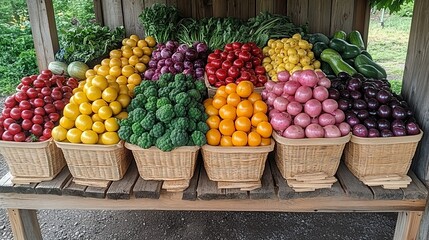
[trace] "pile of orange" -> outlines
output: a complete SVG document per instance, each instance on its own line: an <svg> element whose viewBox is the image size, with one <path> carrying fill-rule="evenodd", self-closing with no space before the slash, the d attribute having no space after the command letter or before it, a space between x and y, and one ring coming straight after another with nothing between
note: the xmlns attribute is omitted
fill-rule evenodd
<svg viewBox="0 0 429 240"><path fill-rule="evenodd" d="M146 65L150 60L152 49L156 43L153 37L148 37L141 39L135 35L131 35L130 37L123 40L121 49L113 50L110 53L110 58L103 59L101 64L97 65L92 69L87 70L85 74L86 80L80 82L78 87L73 90L73 95L63 111L63 116L60 120L60 124L52 130L52 135L55 140L60 141L67 141L73 143L98 144L116 144L120 140L117 133L119 127L117 119L128 118L126 108L130 103L134 88L141 83L142 79L140 74L146 70Z"/></svg>
<svg viewBox="0 0 429 240"><path fill-rule="evenodd" d="M265 146L271 144L272 127L268 120L267 112L268 108L266 104L259 93L254 92L254 85L249 81L243 81L238 84L232 83L219 87L213 97L204 101L205 111L209 116L206 122L210 128L206 135L208 145L217 146Z"/></svg>

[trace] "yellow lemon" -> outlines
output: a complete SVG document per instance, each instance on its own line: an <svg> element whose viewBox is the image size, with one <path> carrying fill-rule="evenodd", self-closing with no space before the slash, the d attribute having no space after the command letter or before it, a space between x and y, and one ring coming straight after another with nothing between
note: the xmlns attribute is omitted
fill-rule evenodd
<svg viewBox="0 0 429 240"><path fill-rule="evenodd" d="M81 142L85 144L96 144L98 141L98 134L95 132L91 130L86 130L82 132L81 137Z"/></svg>
<svg viewBox="0 0 429 240"><path fill-rule="evenodd" d="M59 141L64 141L66 139L67 135L67 131L64 127L60 126L57 126L53 128L51 134L54 139L54 140Z"/></svg>
<svg viewBox="0 0 429 240"><path fill-rule="evenodd" d="M117 144L120 140L118 134L115 132L106 132L101 135L101 142L106 145Z"/></svg>
<svg viewBox="0 0 429 240"><path fill-rule="evenodd" d="M80 143L81 141L81 137L82 131L76 128L73 128L69 130L68 129L66 137L67 139L70 143Z"/></svg>
<svg viewBox="0 0 429 240"><path fill-rule="evenodd" d="M119 114L122 110L122 106L118 101L114 101L110 103L109 102L109 107L111 108L114 115L115 115Z"/></svg>
<svg viewBox="0 0 429 240"><path fill-rule="evenodd" d="M60 118L59 125L65 129L70 129L74 127L74 121L64 116Z"/></svg>
<svg viewBox="0 0 429 240"><path fill-rule="evenodd" d="M92 86L87 89L86 95L89 100L94 101L101 98L101 89L95 86Z"/></svg>
<svg viewBox="0 0 429 240"><path fill-rule="evenodd" d="M104 124L106 131L113 132L118 130L119 129L119 125L116 119L114 118L109 118L104 121Z"/></svg>
<svg viewBox="0 0 429 240"><path fill-rule="evenodd" d="M105 120L111 117L113 113L112 109L108 106L102 106L98 111L98 113L97 113L101 119Z"/></svg>
<svg viewBox="0 0 429 240"><path fill-rule="evenodd" d="M98 110L103 106L108 106L107 102L102 99L97 99L99 100L96 100L93 102L91 107L93 112L96 113L98 113Z"/></svg>
<svg viewBox="0 0 429 240"><path fill-rule="evenodd" d="M91 117L87 115L79 115L76 119L75 124L76 128L80 129L82 131L88 130L92 128L92 124L93 124Z"/></svg>
<svg viewBox="0 0 429 240"><path fill-rule="evenodd" d="M79 109L80 113L85 115L89 115L93 113L92 111L92 107L90 103L86 102L79 104Z"/></svg>
<svg viewBox="0 0 429 240"><path fill-rule="evenodd" d="M80 113L78 105L73 103L69 103L64 107L63 111L63 115L71 120L75 120Z"/></svg>
<svg viewBox="0 0 429 240"><path fill-rule="evenodd" d="M118 93L116 89L112 87L107 87L102 93L102 99L109 103L115 101L118 95Z"/></svg>
<svg viewBox="0 0 429 240"><path fill-rule="evenodd" d="M97 133L104 133L105 131L105 124L104 126L103 122L99 121L97 121L93 123L92 126L92 130Z"/></svg>

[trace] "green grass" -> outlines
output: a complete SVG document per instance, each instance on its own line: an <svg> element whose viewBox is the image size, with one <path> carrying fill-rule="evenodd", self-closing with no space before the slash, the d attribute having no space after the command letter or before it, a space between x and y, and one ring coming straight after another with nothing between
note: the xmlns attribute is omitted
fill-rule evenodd
<svg viewBox="0 0 429 240"><path fill-rule="evenodd" d="M385 14L384 27L381 26L380 21L381 12L376 12L375 14L371 14L370 25L368 40L368 51L376 62L385 68L388 75L387 79L391 80L392 88L395 92L400 92L401 88L404 69L408 45L409 35L411 23L411 17L401 17L397 15L393 15Z"/></svg>

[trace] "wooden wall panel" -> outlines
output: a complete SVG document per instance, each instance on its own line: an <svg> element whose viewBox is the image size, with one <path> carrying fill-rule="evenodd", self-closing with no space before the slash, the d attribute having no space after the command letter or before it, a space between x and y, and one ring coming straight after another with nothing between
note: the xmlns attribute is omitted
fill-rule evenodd
<svg viewBox="0 0 429 240"><path fill-rule="evenodd" d="M288 0L287 3L287 15L291 17L291 18L294 24L302 25L308 22L308 15L309 1L307 0Z"/></svg>
<svg viewBox="0 0 429 240"><path fill-rule="evenodd" d="M135 34L139 36L140 38L144 37L144 31L143 27L140 22L139 17L139 16L144 8L144 0L123 0L122 3L123 8L124 24L126 32L127 37L131 35L131 34Z"/></svg>
<svg viewBox="0 0 429 240"><path fill-rule="evenodd" d="M54 61L54 57L59 48L59 45L57 31L55 20L53 7L52 0L41 0L35 1L31 0L27 0L27 3L30 21L31 28L37 60L39 70L47 69L49 62Z"/></svg>
<svg viewBox="0 0 429 240"><path fill-rule="evenodd" d="M286 15L287 15L287 9L288 1L284 0L273 0L273 8L274 6L273 13L277 14ZM308 0L303 0L306 1Z"/></svg>
<svg viewBox="0 0 429 240"><path fill-rule="evenodd" d="M309 30L311 32L320 32L325 34L330 35L330 28L331 18L330 20L332 5L331 7L332 1L333 0L309 0L308 16Z"/></svg>
<svg viewBox="0 0 429 240"><path fill-rule="evenodd" d="M96 20L99 24L104 25L103 20L102 5L101 0L93 0L94 7L94 11L96 19Z"/></svg>
<svg viewBox="0 0 429 240"><path fill-rule="evenodd" d="M188 1L190 0L177 0L177 7L179 11L182 15L184 17L192 17L192 4Z"/></svg>
<svg viewBox="0 0 429 240"><path fill-rule="evenodd" d="M221 17L219 18L227 17L228 15L228 0L213 0L212 3L213 3L212 7L213 11L213 17Z"/></svg>
<svg viewBox="0 0 429 240"><path fill-rule="evenodd" d="M213 15L212 0L192 0L192 17L196 19L206 18L208 17L212 17Z"/></svg>
<svg viewBox="0 0 429 240"><path fill-rule="evenodd" d="M273 11L274 13L274 1L272 0L256 0L256 14L260 14L258 13L267 11L272 13Z"/></svg>
<svg viewBox="0 0 429 240"><path fill-rule="evenodd" d="M332 35L335 31L342 30L349 32L352 30L353 22L353 16L354 0L332 0L332 5L330 31L330 35Z"/></svg>
<svg viewBox="0 0 429 240"><path fill-rule="evenodd" d="M120 0L102 0L102 5L103 19L104 25L109 27L109 28L113 29L119 26L124 26L124 22L122 8L122 1Z"/></svg>
<svg viewBox="0 0 429 240"><path fill-rule="evenodd" d="M413 167L418 176L428 185L429 181L429 93L429 68L427 67L429 64L429 33L426 28L429 24L429 16L427 12L429 8L429 1L423 0L415 0L413 18L411 28L407 55L404 74L402 93L409 103L414 111L419 124L425 133L420 143L414 158Z"/></svg>
<svg viewBox="0 0 429 240"><path fill-rule="evenodd" d="M369 25L370 15L370 4L368 0L355 0L354 12L353 23L353 30L357 30L362 33L361 34L365 43L365 45L367 44L368 36Z"/></svg>

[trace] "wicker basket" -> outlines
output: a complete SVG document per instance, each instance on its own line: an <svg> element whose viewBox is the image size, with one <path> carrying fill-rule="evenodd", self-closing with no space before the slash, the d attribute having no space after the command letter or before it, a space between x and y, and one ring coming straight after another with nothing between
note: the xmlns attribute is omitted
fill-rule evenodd
<svg viewBox="0 0 429 240"><path fill-rule="evenodd" d="M138 170L141 177L146 180L186 180L192 178L195 170L198 153L200 147L196 146L185 146L177 148L169 152L164 152L155 147L147 149L140 148L140 147L129 143L125 143L125 147L130 150L131 150L135 159Z"/></svg>
<svg viewBox="0 0 429 240"><path fill-rule="evenodd" d="M334 176L338 168L345 145L350 140L351 134L343 137L326 139L327 138L299 139L289 139L282 137L273 131L273 136L276 142L275 160L278 168L285 179L290 179L299 174L307 174L324 172L329 176Z"/></svg>
<svg viewBox="0 0 429 240"><path fill-rule="evenodd" d="M209 82L206 74L204 74L204 81L207 88L208 93L208 97L211 98L215 95L218 88L211 86ZM254 90L254 92L261 94L265 87L255 87Z"/></svg>
<svg viewBox="0 0 429 240"><path fill-rule="evenodd" d="M409 169L419 141L422 137L423 133L421 130L421 134L410 136L383 138L364 138L352 136L344 151L346 165L354 175L360 178L368 176L387 175L397 174L398 175L406 175Z"/></svg>
<svg viewBox="0 0 429 240"><path fill-rule="evenodd" d="M268 153L274 150L274 141L272 141L270 146L248 147L225 147L205 145L202 148L202 152L205 169L210 180L224 182L245 182L258 181L261 179L264 169Z"/></svg>
<svg viewBox="0 0 429 240"><path fill-rule="evenodd" d="M117 144L113 145L82 144L78 144L59 142L55 141L57 146L62 149L63 153L69 169L73 177L77 179L96 180L102 180L113 181L120 180L126 172L130 163L130 159L126 157L126 153L122 141Z"/></svg>
<svg viewBox="0 0 429 240"><path fill-rule="evenodd" d="M60 149L57 148L52 139L41 142L18 142L0 141L0 152L4 157L9 167L11 175L13 176L12 182L16 179L20 179L20 183L25 182L28 178L28 183L33 182L37 182L51 180L57 175L66 164L64 157Z"/></svg>

